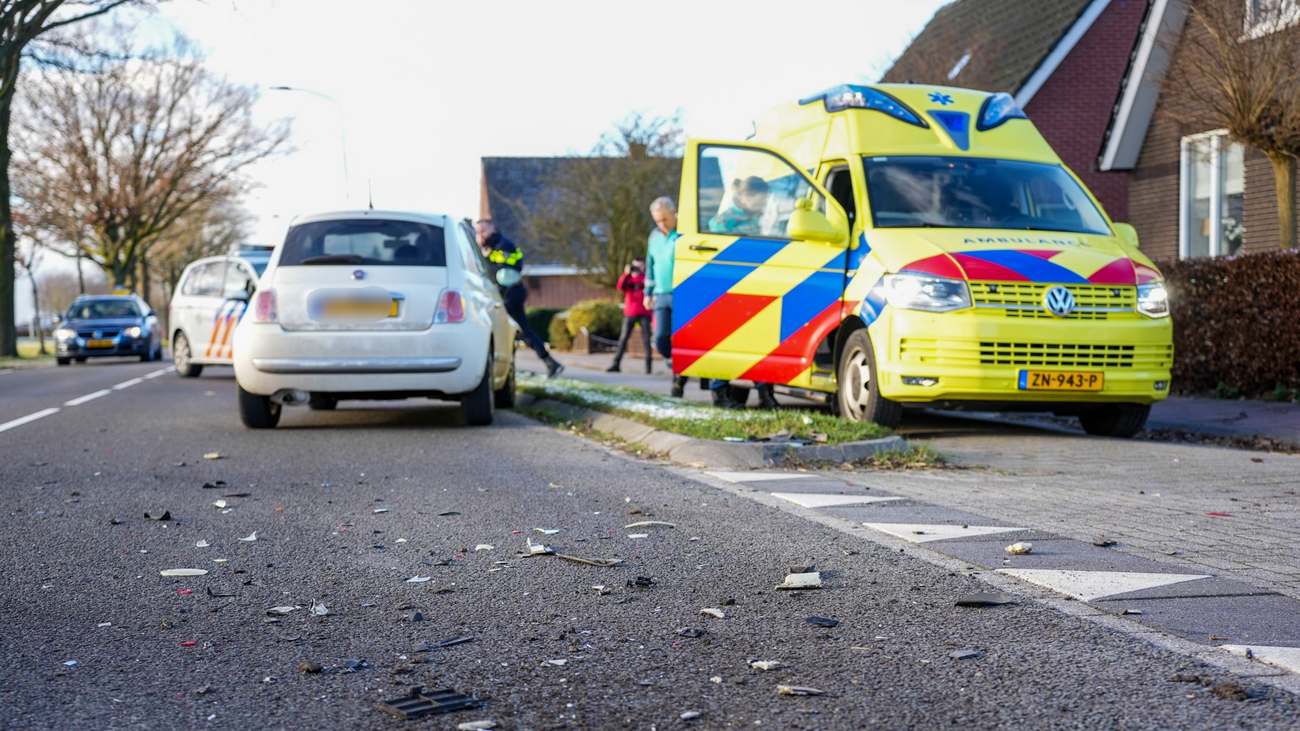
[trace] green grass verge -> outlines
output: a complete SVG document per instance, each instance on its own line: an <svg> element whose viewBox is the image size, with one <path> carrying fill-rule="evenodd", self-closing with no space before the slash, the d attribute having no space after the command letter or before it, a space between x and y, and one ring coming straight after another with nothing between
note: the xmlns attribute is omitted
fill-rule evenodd
<svg viewBox="0 0 1300 731"><path fill-rule="evenodd" d="M630 387L612 386L562 378L549 380L531 376L519 378L519 389L538 398L546 398L625 417L662 430L702 439L723 440L729 439L758 440L782 434L811 443L833 444L879 438L890 435L890 430L875 424L849 422L825 412L799 409L765 410L752 409L728 410L654 394Z"/></svg>
<svg viewBox="0 0 1300 731"><path fill-rule="evenodd" d="M17 345L18 358L6 357L0 357L0 369L8 369L27 368L51 364L54 359L54 352L55 344L53 339L47 339L45 355L40 353L39 343L36 339L19 338Z"/></svg>

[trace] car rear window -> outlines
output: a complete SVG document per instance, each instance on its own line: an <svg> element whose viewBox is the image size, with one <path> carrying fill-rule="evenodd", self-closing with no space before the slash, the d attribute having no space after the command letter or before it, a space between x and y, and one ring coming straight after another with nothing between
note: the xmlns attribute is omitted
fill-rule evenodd
<svg viewBox="0 0 1300 731"><path fill-rule="evenodd" d="M134 302L129 300L85 300L74 303L67 312L67 320L83 320L133 318L140 316L140 310Z"/></svg>
<svg viewBox="0 0 1300 731"><path fill-rule="evenodd" d="M368 219L311 222L299 225L289 229L279 262L280 266L332 265L402 266L423 266L446 267L444 231L441 227L417 222Z"/></svg>

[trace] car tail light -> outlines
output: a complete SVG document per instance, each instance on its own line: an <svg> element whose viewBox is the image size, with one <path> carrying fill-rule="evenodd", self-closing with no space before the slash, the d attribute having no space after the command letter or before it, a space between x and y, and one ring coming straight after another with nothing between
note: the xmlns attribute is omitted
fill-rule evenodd
<svg viewBox="0 0 1300 731"><path fill-rule="evenodd" d="M457 290L447 289L440 294L437 309L434 316L434 324L458 323L463 322L465 318L463 298Z"/></svg>
<svg viewBox="0 0 1300 731"><path fill-rule="evenodd" d="M254 322L265 323L278 323L278 309L276 296L274 290L269 289L256 291L252 301L252 318Z"/></svg>

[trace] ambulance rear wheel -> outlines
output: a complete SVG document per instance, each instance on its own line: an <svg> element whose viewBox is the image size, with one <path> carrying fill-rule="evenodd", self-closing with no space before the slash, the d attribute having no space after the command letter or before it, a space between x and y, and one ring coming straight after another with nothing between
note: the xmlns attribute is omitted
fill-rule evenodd
<svg viewBox="0 0 1300 731"><path fill-rule="evenodd" d="M873 347L865 329L859 329L848 336L841 352L837 373L838 386L834 402L837 414L850 421L859 422L869 421L887 427L896 427L902 418L902 405L880 395Z"/></svg>

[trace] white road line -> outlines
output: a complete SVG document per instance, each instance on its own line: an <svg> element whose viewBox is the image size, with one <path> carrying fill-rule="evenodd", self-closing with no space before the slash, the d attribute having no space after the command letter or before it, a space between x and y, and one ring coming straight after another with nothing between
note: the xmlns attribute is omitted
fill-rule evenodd
<svg viewBox="0 0 1300 731"><path fill-rule="evenodd" d="M0 424L0 432L4 432L9 430L35 421L45 417L59 412L60 408L48 408L2 424Z"/></svg>
<svg viewBox="0 0 1300 731"><path fill-rule="evenodd" d="M147 379L153 379L161 376L167 373L173 369L170 367L168 367L149 373L142 378Z"/></svg>
<svg viewBox="0 0 1300 731"><path fill-rule="evenodd" d="M772 492L773 496L801 506L807 508L820 508L855 505L859 505L902 500L902 497L876 497L845 495L794 493Z"/></svg>
<svg viewBox="0 0 1300 731"><path fill-rule="evenodd" d="M113 390L123 390L143 382L143 378L134 378L127 381L117 384L112 387Z"/></svg>
<svg viewBox="0 0 1300 731"><path fill-rule="evenodd" d="M111 389L104 389L70 400L65 403L65 406L72 407L78 406L111 393Z"/></svg>
<svg viewBox="0 0 1300 731"><path fill-rule="evenodd" d="M915 543L921 543L958 538L973 537L1025 530L1015 527L933 524L875 523L868 523L863 526Z"/></svg>
<svg viewBox="0 0 1300 731"><path fill-rule="evenodd" d="M1294 647L1265 646L1253 645L1219 645L1220 649L1241 656L1249 656L1256 660L1285 669L1294 673L1300 673L1300 648Z"/></svg>
<svg viewBox="0 0 1300 731"><path fill-rule="evenodd" d="M1006 574L1075 598L1082 601L1089 602L1103 597L1166 586L1183 582L1211 578L1207 575L1082 570L1021 569L998 569L997 573Z"/></svg>

